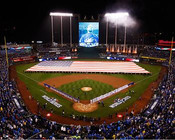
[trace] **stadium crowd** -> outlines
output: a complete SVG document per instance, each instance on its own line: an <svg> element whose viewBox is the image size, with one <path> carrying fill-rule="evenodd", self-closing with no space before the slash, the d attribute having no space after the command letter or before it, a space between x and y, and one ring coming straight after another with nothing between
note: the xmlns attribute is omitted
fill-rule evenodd
<svg viewBox="0 0 175 140"><path fill-rule="evenodd" d="M58 57L76 57L79 55L75 52L71 51L71 48L69 46L57 47L52 47L47 44L48 45L40 45L42 44L36 46L37 57L40 59L49 60L56 60L60 58Z"/></svg>
<svg viewBox="0 0 175 140"><path fill-rule="evenodd" d="M104 123L100 125L83 126L67 125L59 124L53 121L50 121L38 115L31 114L24 105L19 93L15 82L13 79L9 79L9 71L5 60L5 56L1 55L0 58L0 122L0 139L17 139L21 138L26 139L35 138L42 139L40 138L57 139L69 139L67 138L76 139L133 139L140 139L147 138L160 139L164 138L166 139L171 138L175 138L175 116L174 112L175 108L175 63L173 62L168 68L168 73L164 77L158 88L155 92L153 97L150 103L140 114L134 115L134 111L127 115L126 119L108 124ZM152 107L153 103L157 98L159 101L154 109L152 113L146 114L147 110Z"/></svg>
<svg viewBox="0 0 175 140"><path fill-rule="evenodd" d="M163 58L169 59L169 51L165 51L156 49L156 47L154 46L145 46L143 50L141 51L140 56L146 56L150 57ZM173 55L175 55L175 52L173 52Z"/></svg>

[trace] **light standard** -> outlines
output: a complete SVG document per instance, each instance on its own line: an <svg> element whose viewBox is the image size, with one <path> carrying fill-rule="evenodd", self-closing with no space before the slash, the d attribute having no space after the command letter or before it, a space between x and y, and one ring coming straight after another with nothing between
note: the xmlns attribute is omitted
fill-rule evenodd
<svg viewBox="0 0 175 140"><path fill-rule="evenodd" d="M106 13L105 16L107 19L107 24L108 22L108 21L113 23L114 25L115 23L115 48L117 44L117 25L121 25L125 27L125 29L124 33L125 31L124 36L124 48L126 45L126 26L127 18L129 15L129 13L127 12L118 12L114 13ZM107 37L106 35L106 39L107 41ZM108 26L105 27L108 28ZM106 30L107 32L107 29Z"/></svg>
<svg viewBox="0 0 175 140"><path fill-rule="evenodd" d="M70 47L72 47L72 16L70 16Z"/></svg>
<svg viewBox="0 0 175 140"><path fill-rule="evenodd" d="M126 25L125 23L124 30L124 48L126 48L126 34L127 36L126 31Z"/></svg>
<svg viewBox="0 0 175 140"><path fill-rule="evenodd" d="M60 16L61 18L61 46L63 46L63 30L62 17L70 17L70 47L72 44L72 29L71 25L72 27L71 21L71 17L74 15L71 13L66 13L54 12L50 12L51 19L51 23L52 37L52 46L54 41L54 36L53 29L54 31L53 26L54 26L53 23L53 17L56 16Z"/></svg>
<svg viewBox="0 0 175 140"><path fill-rule="evenodd" d="M115 47L116 49L117 41L117 24L116 22L115 33Z"/></svg>
<svg viewBox="0 0 175 140"><path fill-rule="evenodd" d="M107 48L108 40L108 18L107 16L106 28L106 46Z"/></svg>

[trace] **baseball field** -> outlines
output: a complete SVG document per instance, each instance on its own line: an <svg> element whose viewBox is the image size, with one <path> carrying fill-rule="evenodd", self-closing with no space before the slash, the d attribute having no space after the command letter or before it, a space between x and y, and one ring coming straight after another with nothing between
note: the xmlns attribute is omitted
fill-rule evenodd
<svg viewBox="0 0 175 140"><path fill-rule="evenodd" d="M28 64L23 64L15 66L17 70L13 69L20 81L24 83L28 92L32 95L33 99L39 102L41 107L47 102L46 110L48 111L53 110L54 114L60 115L64 112L64 116L69 116L73 114L76 115L84 115L88 117L106 117L112 114L118 113L124 111L131 106L144 94L145 99L147 94L146 90L151 83L157 80L158 77L161 70L161 66L147 64L137 63L137 65L152 73L150 75L134 74L97 74L67 73L38 73L40 72L32 73L26 73L25 70L37 64L38 63L32 63ZM44 82L67 94L79 99L81 104L88 104L90 99L97 97L111 91L124 85L129 83L134 82L135 84L125 90L123 90L110 97L105 99L100 103L96 103L96 107L91 111L84 111L78 110L74 107L75 103L67 99L53 91L43 86ZM129 95L131 98L114 108L108 107L117 99L121 99ZM50 98L56 100L62 107L58 108L52 104L47 101L41 96L45 95ZM135 106L135 110L141 106L137 103ZM84 107L89 109L89 106Z"/></svg>

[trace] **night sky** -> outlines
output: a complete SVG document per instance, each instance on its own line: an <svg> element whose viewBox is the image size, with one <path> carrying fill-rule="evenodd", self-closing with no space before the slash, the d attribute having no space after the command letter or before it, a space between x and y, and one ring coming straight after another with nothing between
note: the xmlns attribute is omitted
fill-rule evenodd
<svg viewBox="0 0 175 140"><path fill-rule="evenodd" d="M50 21L49 12L54 11L66 12L70 12L80 14L82 19L85 15L88 17L94 16L95 18L99 14L103 14L107 12L114 12L120 10L124 10L129 12L132 17L134 17L139 24L138 30L142 33L151 33L160 32L164 34L166 39L169 39L173 35L175 30L174 26L175 24L174 15L175 13L173 0L83 0L79 1L75 0L69 1L65 0L49 1L33 1L29 0L21 1L7 1L1 2L0 11L0 43L2 44L4 35L6 36L8 41L23 41L40 40L44 40L48 41L50 37Z"/></svg>

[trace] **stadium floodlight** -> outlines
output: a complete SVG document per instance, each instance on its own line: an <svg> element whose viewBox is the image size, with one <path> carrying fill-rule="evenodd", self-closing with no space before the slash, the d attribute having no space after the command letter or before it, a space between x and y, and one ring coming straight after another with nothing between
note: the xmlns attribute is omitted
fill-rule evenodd
<svg viewBox="0 0 175 140"><path fill-rule="evenodd" d="M68 13L56 12L50 12L51 19L51 23L52 35L52 46L54 41L53 25L53 18L54 16L58 16L61 17L61 46L63 46L63 28L62 21L63 23L62 19L63 21L62 17L70 17L70 47L72 44L72 33L71 29L72 31L71 25L72 27L71 19L73 16L73 14L72 13Z"/></svg>
<svg viewBox="0 0 175 140"><path fill-rule="evenodd" d="M104 15L107 19L106 28L106 45L107 47L108 39L108 28L107 30L108 26L108 21L114 23L116 25L115 32L115 46L116 48L117 40L117 25L121 25L125 27L124 40L124 48L126 45L126 26L127 18L129 17L129 13L127 12L117 12L115 13L107 13Z"/></svg>
<svg viewBox="0 0 175 140"><path fill-rule="evenodd" d="M129 13L127 12L117 12L115 13L106 13L105 16L106 17L119 18L121 18L129 16Z"/></svg>
<svg viewBox="0 0 175 140"><path fill-rule="evenodd" d="M50 16L65 16L72 17L74 15L71 13L67 13L55 12L50 12Z"/></svg>

